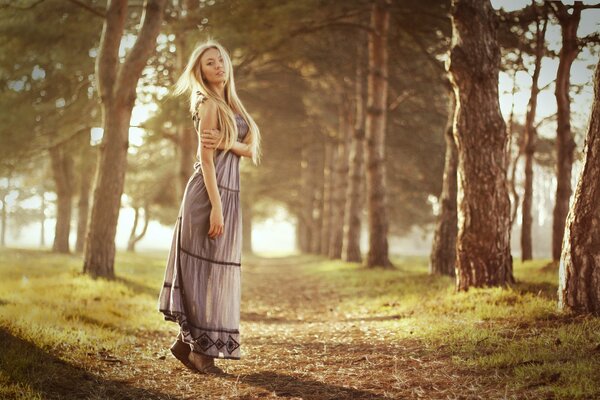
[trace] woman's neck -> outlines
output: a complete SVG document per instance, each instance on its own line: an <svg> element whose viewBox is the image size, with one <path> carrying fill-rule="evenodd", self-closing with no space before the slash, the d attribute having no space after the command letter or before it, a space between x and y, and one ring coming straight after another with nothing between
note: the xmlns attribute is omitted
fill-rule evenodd
<svg viewBox="0 0 600 400"><path fill-rule="evenodd" d="M219 84L216 86L212 86L213 91L216 92L225 102L225 84L223 83L224 84Z"/></svg>

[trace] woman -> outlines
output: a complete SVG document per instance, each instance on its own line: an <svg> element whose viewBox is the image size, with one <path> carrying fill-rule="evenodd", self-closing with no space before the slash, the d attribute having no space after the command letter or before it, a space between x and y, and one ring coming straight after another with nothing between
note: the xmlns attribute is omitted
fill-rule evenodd
<svg viewBox="0 0 600 400"><path fill-rule="evenodd" d="M193 173L186 186L175 227L159 301L159 309L167 320L177 322L180 327L178 336L171 348L173 355L189 368L202 372L223 373L214 363L214 358L241 359L239 330L241 287L241 220L239 170L239 161L242 156L251 158L257 164L259 157L260 131L237 96L230 57L224 48L214 40L208 40L193 51L187 64L175 87L175 95L190 91L190 107L194 126L200 137L198 151Z"/></svg>

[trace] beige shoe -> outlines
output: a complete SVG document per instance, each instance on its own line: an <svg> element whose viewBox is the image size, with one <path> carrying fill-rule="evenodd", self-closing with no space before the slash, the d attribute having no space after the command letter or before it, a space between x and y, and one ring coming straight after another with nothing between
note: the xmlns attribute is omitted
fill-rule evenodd
<svg viewBox="0 0 600 400"><path fill-rule="evenodd" d="M214 358L207 356L191 351L188 357L190 361L194 366L198 372L203 373L215 373L217 374L225 372L214 364Z"/></svg>

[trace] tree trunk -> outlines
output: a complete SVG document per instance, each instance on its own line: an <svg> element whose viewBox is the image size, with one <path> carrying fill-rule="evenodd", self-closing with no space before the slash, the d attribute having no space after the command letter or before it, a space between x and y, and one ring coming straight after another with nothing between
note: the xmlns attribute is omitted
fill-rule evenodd
<svg viewBox="0 0 600 400"><path fill-rule="evenodd" d="M67 150L59 145L50 148L49 151L51 163L52 173L55 184L57 198L56 203L56 219L55 232L53 246L53 252L64 253L69 253L69 241L72 209L73 187L73 160Z"/></svg>
<svg viewBox="0 0 600 400"><path fill-rule="evenodd" d="M507 142L506 127L500 111L498 93L498 69L500 61L500 50L496 40L497 18L489 3L476 0L454 0L452 10L453 36L449 67L456 98L456 112L454 120L454 132L458 150L458 195L457 199L458 223L456 273L457 272L457 290L466 290L472 287L504 285L513 281L510 247L510 206L506 178L507 155L505 151Z"/></svg>
<svg viewBox="0 0 600 400"><path fill-rule="evenodd" d="M143 207L144 213L144 225L140 234L136 235L137 228L139 220L140 207L134 207L134 221L133 225L128 242L127 249L128 252L135 252L135 246L146 234L149 223L150 218L149 217L149 208L147 205Z"/></svg>
<svg viewBox="0 0 600 400"><path fill-rule="evenodd" d="M87 232L90 208L89 204L91 185L95 171L95 164L92 156L95 152L91 151L89 143L84 143L82 149L81 170L79 194L78 207L78 216L77 235L75 251L79 253L84 251L85 240Z"/></svg>
<svg viewBox="0 0 600 400"><path fill-rule="evenodd" d="M557 181L557 187L555 203L553 214L552 241L552 254L553 260L559 260L561 256L561 249L567 213L572 192L571 181L572 166L574 161L574 153L576 146L570 124L570 100L569 96L570 84L570 72L571 66L579 51L577 35L577 31L581 14L581 4L575 3L571 15L567 10L567 6L559 2L551 2L561 26L562 34L562 45L559 56L559 62L555 90L555 95L557 103L557 137L556 141L557 161L556 177Z"/></svg>
<svg viewBox="0 0 600 400"><path fill-rule="evenodd" d="M299 250L303 253L308 253L310 250L312 231L312 198L307 196L306 195L301 203L301 208L298 214L298 222L296 239ZM301 193L311 193L311 189L314 184L310 175L310 152L311 154L310 144L308 136L303 136L302 141L300 167L300 177Z"/></svg>
<svg viewBox="0 0 600 400"><path fill-rule="evenodd" d="M390 0L374 0L371 15L371 31L368 36L369 68L367 91L368 101L365 127L367 144L366 155L367 208L368 212L369 246L366 263L367 267L381 266L386 267L392 267L388 252L388 221L386 201L385 139L388 89L388 60L387 37L389 28L390 10Z"/></svg>
<svg viewBox="0 0 600 400"><path fill-rule="evenodd" d="M1 218L0 245L2 247L6 247L6 235L8 214L7 211L7 203L6 198L8 195L9 191L7 190L6 194L1 198L2 206Z"/></svg>
<svg viewBox="0 0 600 400"><path fill-rule="evenodd" d="M322 241L322 230L321 228L323 224L322 218L323 214L323 185L319 185L320 179L322 177L318 176L324 171L319 166L317 159L320 153L316 151L311 152L311 158L312 162L308 165L311 170L313 179L312 180L313 183L311 192L312 204L312 230L313 234L311 239L310 250L311 254L319 254L320 252Z"/></svg>
<svg viewBox="0 0 600 400"><path fill-rule="evenodd" d="M45 198L45 193L43 190L40 196L41 205L40 208L40 247L43 248L46 246L45 233L45 226L46 218L45 211L46 207Z"/></svg>
<svg viewBox="0 0 600 400"><path fill-rule="evenodd" d="M328 255L330 259L341 259L342 253L344 216L348 173L348 148L347 144L350 137L351 119L349 115L349 104L342 99L341 103L338 110L338 137L336 145L336 161L334 165L334 183L332 201L333 205L332 210L331 237Z"/></svg>
<svg viewBox="0 0 600 400"><path fill-rule="evenodd" d="M331 201L332 187L331 185L332 181L331 177L332 173L331 167L333 158L333 144L328 141L325 144L325 153L323 173L323 199L322 216L321 237L320 254L324 255L328 255L330 237L331 235L331 207L332 203Z"/></svg>
<svg viewBox="0 0 600 400"><path fill-rule="evenodd" d="M522 260L524 261L533 259L532 238L532 214L531 214L533 190L533 162L536 149L537 134L534 122L535 121L537 106L537 99L539 91L538 84L541 66L541 62L544 52L545 34L548 20L546 16L543 22L538 16L536 34L535 62L532 82L531 93L526 116L524 145L525 167L525 174L524 191L522 207L522 216L521 239Z"/></svg>
<svg viewBox="0 0 600 400"><path fill-rule="evenodd" d="M145 4L142 17L141 28L136 41L122 65L119 61L119 50L127 13L127 0L112 0L107 5L107 9L96 66L97 86L102 105L104 133L98 159L98 170L94 187L94 197L88 234L86 240L83 271L93 277L114 278L115 237L127 163L128 135L130 119L136 96L136 85L149 57L155 50L156 38L159 32L166 0L148 0Z"/></svg>
<svg viewBox="0 0 600 400"><path fill-rule="evenodd" d="M598 177L600 173L600 61L596 67L594 82L594 89L595 95L586 140L585 156L581 172L579 177L574 200L569 213L560 263L559 278L559 309L577 313L591 313L600 314L600 200L600 181Z"/></svg>
<svg viewBox="0 0 600 400"><path fill-rule="evenodd" d="M449 102L448 103L448 118L444 134L446 145L445 162L443 178L442 192L440 198L441 205L438 218L437 225L434 235L429 270L431 274L440 274L455 277L456 246L457 226L457 169L458 157L456 145L453 134L453 122L455 110L455 99L450 82L447 82Z"/></svg>
<svg viewBox="0 0 600 400"><path fill-rule="evenodd" d="M9 169L7 173L7 179L6 177L7 182L6 189L2 191L2 195L0 200L2 205L1 219L0 236L0 247L6 247L6 236L8 225L8 221L7 198L11 191L12 173L12 169Z"/></svg>
<svg viewBox="0 0 600 400"><path fill-rule="evenodd" d="M363 186L365 177L364 172L365 123L365 93L363 59L364 59L364 49L361 42L357 47L357 57L355 87L355 122L353 130L349 153L348 183L347 187L343 229L344 235L342 249L342 260L349 262L361 262L362 258L360 250L361 216L364 203Z"/></svg>

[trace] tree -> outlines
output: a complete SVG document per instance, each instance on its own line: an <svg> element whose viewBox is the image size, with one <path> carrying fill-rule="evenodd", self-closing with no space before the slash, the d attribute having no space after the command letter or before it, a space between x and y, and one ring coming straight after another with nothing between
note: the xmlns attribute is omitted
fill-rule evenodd
<svg viewBox="0 0 600 400"><path fill-rule="evenodd" d="M104 134L100 148L90 223L85 246L83 271L93 277L114 278L115 236L121 198L123 191L127 160L129 124L136 95L136 85L149 57L155 49L155 41L159 32L166 0L147 0L144 7L140 31L133 47L121 65L119 58L119 49L127 15L127 0L114 0L107 3L106 16L102 32L99 52L96 63L96 72L97 86L102 105Z"/></svg>
<svg viewBox="0 0 600 400"><path fill-rule="evenodd" d="M600 7L596 5L585 5L580 1L575 1L571 7L559 2L549 2L560 24L562 33L562 46L560 51L555 90L555 94L557 102L557 127L556 150L557 154L556 175L557 180L556 199L553 214L552 241L552 254L553 260L559 260L561 256L561 248L569 204L572 193L571 182L572 167L574 160L574 153L576 146L571 127L571 116L569 90L570 86L570 72L572 64L580 51L583 41L578 40L577 31L581 17L581 11L587 8Z"/></svg>
<svg viewBox="0 0 600 400"><path fill-rule="evenodd" d="M498 68L500 60L500 52L496 37L498 21L490 3L477 0L453 0L452 11L453 36L448 68L456 97L456 111L454 121L454 133L458 151L458 224L456 269L458 290L467 290L471 287L504 285L513 281L510 247L510 206L506 181L507 156L505 152L507 141L506 127L500 111L498 93Z"/></svg>
<svg viewBox="0 0 600 400"><path fill-rule="evenodd" d="M434 234L429 269L430 273L455 276L456 248L457 224L457 168L458 158L453 129L453 122L455 111L455 98L451 86L450 81L447 81L448 87L448 119L444 134L446 143L445 162L442 191L440 198L440 209L436 228Z"/></svg>
<svg viewBox="0 0 600 400"><path fill-rule="evenodd" d="M600 61L596 67L594 82L594 97L584 152L584 159L575 194L575 198L568 214L561 255L559 274L559 300L558 304L560 309L577 313L600 313L600 243L600 181L598 177L600 173Z"/></svg>
<svg viewBox="0 0 600 400"><path fill-rule="evenodd" d="M354 124L349 152L349 160L345 209L344 216L343 232L342 259L349 262L362 262L362 256L360 250L361 216L364 202L363 188L365 183L364 155L365 139L365 111L364 68L363 64L364 54L364 45L363 40L358 40L357 47L354 105ZM360 38L366 36L361 34Z"/></svg>
<svg viewBox="0 0 600 400"><path fill-rule="evenodd" d="M524 169L525 177L522 210L521 241L522 261L533 259L532 238L532 216L531 211L532 207L533 185L533 165L536 148L537 134L535 124L535 120L537 108L537 100L540 89L538 85L541 67L542 58L545 52L545 36L548 23L548 19L547 15L540 15L540 11L536 9L535 53L534 70L532 76L532 83L530 97L527 109L524 134L525 134L523 150L525 157L525 165Z"/></svg>
<svg viewBox="0 0 600 400"><path fill-rule="evenodd" d="M387 36L389 28L390 10L390 0L374 0L371 13L371 30L369 34L368 50L369 68L367 91L368 102L365 128L367 145L366 150L366 165L367 199L369 246L366 262L367 267L381 266L390 268L392 264L388 255L388 218L386 210L385 149L385 140L388 88L388 63Z"/></svg>

